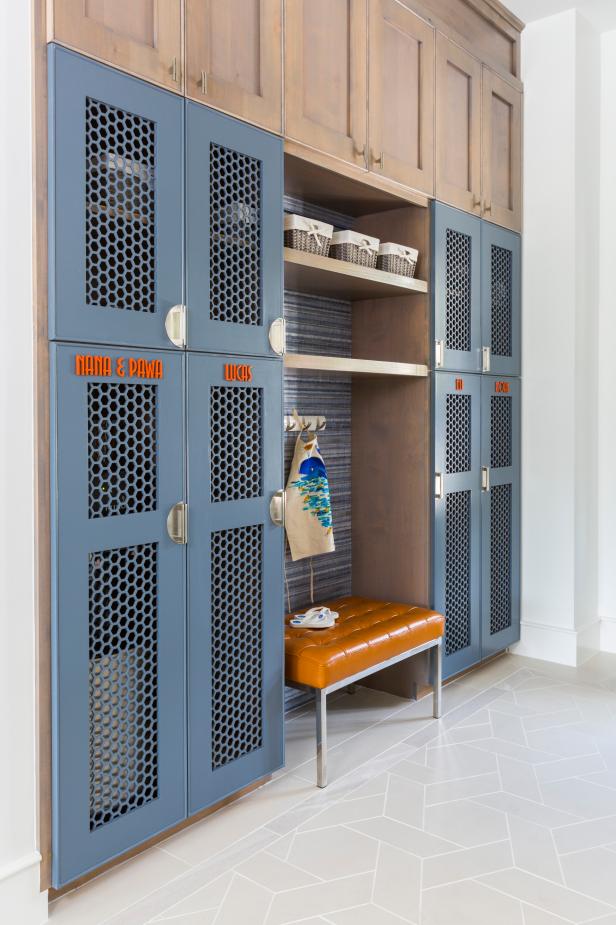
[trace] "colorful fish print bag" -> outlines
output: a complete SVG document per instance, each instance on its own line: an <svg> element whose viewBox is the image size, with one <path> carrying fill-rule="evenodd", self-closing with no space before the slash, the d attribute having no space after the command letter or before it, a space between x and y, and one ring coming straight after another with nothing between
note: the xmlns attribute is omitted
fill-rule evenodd
<svg viewBox="0 0 616 925"><path fill-rule="evenodd" d="M330 493L326 468L318 446L317 436L313 432L305 441L300 433L297 439L286 489L286 531L293 561L335 551Z"/></svg>

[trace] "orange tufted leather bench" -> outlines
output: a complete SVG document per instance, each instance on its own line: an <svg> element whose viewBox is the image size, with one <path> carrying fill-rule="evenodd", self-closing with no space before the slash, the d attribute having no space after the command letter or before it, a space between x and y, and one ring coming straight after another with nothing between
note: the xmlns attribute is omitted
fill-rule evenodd
<svg viewBox="0 0 616 925"><path fill-rule="evenodd" d="M317 710L317 782L320 787L326 786L326 695L372 673L427 649L433 653L434 697L434 717L440 716L441 681L441 652L445 623L445 617L434 611L413 605L354 597L344 597L322 604L339 613L336 625L330 629L313 630L289 625L293 614L287 614L285 630L285 673L287 685L315 691Z"/></svg>

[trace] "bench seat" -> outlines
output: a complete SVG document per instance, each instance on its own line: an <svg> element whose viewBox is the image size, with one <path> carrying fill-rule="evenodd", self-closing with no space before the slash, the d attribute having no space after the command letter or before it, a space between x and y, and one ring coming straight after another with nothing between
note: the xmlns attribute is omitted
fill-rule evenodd
<svg viewBox="0 0 616 925"><path fill-rule="evenodd" d="M293 614L287 615L285 631L285 673L287 682L323 689L442 636L444 631L445 620L443 616L429 609L402 603L378 601L359 597L345 597L326 602L324 606L340 613L336 625L330 629L314 630L288 625Z"/></svg>
<svg viewBox="0 0 616 925"><path fill-rule="evenodd" d="M349 685L374 672L426 650L430 651L432 662L433 714L436 719L440 716L441 698L442 644L446 618L434 611L413 605L351 596L328 601L323 604L340 615L334 627L321 630L290 626L293 614L287 615L285 629L285 678L288 685L313 691L315 695L317 740L317 785L324 788L327 783L327 695L340 688Z"/></svg>

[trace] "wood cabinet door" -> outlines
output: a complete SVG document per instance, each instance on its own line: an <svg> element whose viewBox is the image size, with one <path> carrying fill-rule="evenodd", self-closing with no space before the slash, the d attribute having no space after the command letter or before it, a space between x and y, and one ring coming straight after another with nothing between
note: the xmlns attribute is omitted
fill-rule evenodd
<svg viewBox="0 0 616 925"><path fill-rule="evenodd" d="M276 132L282 130L282 0L186 0L186 38L187 96Z"/></svg>
<svg viewBox="0 0 616 925"><path fill-rule="evenodd" d="M439 33L436 39L436 196L439 201L446 202L465 211L481 215L481 95L482 65L477 59Z"/></svg>
<svg viewBox="0 0 616 925"><path fill-rule="evenodd" d="M99 0L53 0L50 18L50 38L109 64L173 90L181 91L183 87L182 26L181 0Z"/></svg>
<svg viewBox="0 0 616 925"><path fill-rule="evenodd" d="M434 69L435 40L433 28L396 0L370 0L369 56L369 106L370 168L388 178L431 195L434 191Z"/></svg>
<svg viewBox="0 0 616 925"><path fill-rule="evenodd" d="M522 154L522 94L484 65L483 74L482 164L483 216L493 222L516 231L521 230L522 212L521 189Z"/></svg>
<svg viewBox="0 0 616 925"><path fill-rule="evenodd" d="M347 162L366 167L367 51L367 0L285 0L285 135Z"/></svg>

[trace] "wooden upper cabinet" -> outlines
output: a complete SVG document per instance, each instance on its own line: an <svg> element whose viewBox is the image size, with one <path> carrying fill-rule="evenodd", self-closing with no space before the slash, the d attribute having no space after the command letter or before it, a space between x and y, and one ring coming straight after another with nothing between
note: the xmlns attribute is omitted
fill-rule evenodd
<svg viewBox="0 0 616 925"><path fill-rule="evenodd" d="M434 191L434 78L435 34L433 28L396 0L370 0L369 55L369 132L370 168L388 178L431 195Z"/></svg>
<svg viewBox="0 0 616 925"><path fill-rule="evenodd" d="M522 213L522 94L488 68L484 66L483 73L482 181L484 217L497 224L517 231L521 230Z"/></svg>
<svg viewBox="0 0 616 925"><path fill-rule="evenodd" d="M172 90L181 91L183 87L182 32L181 0L50 0L49 40L61 43L116 67Z"/></svg>
<svg viewBox="0 0 616 925"><path fill-rule="evenodd" d="M276 132L282 131L282 0L186 0L186 95L194 99Z"/></svg>
<svg viewBox="0 0 616 925"><path fill-rule="evenodd" d="M367 0L285 0L285 136L360 167L366 167L367 39Z"/></svg>
<svg viewBox="0 0 616 925"><path fill-rule="evenodd" d="M466 211L481 215L481 112L482 66L480 62L461 48L439 33L436 42L436 199Z"/></svg>

